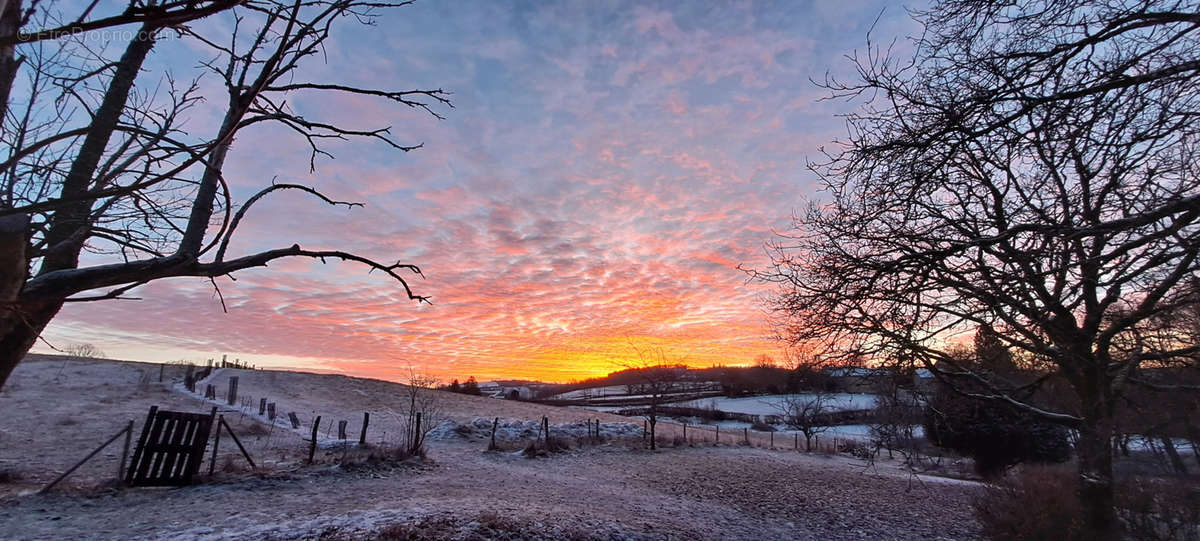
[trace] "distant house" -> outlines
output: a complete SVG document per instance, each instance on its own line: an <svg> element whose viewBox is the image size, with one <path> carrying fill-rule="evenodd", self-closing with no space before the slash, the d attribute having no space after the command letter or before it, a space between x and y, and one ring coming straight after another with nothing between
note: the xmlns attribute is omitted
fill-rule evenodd
<svg viewBox="0 0 1200 541"><path fill-rule="evenodd" d="M498 398L495 394L502 392L501 384L493 381L483 382L477 384L480 392L480 395L489 397Z"/></svg>
<svg viewBox="0 0 1200 541"><path fill-rule="evenodd" d="M915 391L922 393L931 393L936 387L937 380L932 371L924 368L915 369L913 376L913 387Z"/></svg>
<svg viewBox="0 0 1200 541"><path fill-rule="evenodd" d="M480 395L500 399L525 400L531 400L534 396L534 392L528 385L519 385L513 382L499 382L491 381L478 384Z"/></svg>

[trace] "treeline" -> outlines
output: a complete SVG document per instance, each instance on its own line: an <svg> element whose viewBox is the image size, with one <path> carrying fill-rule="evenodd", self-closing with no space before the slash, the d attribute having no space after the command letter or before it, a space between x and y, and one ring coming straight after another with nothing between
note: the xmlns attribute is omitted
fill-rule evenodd
<svg viewBox="0 0 1200 541"><path fill-rule="evenodd" d="M462 394L479 396L481 393L478 384L474 376L470 376L465 382L460 383L458 379L454 379L448 384L439 388L442 390Z"/></svg>
<svg viewBox="0 0 1200 541"><path fill-rule="evenodd" d="M538 397L542 398L574 390L610 386L627 386L634 388L645 383L650 371L660 372L653 377L662 379L661 372L665 369L673 371L672 379L681 383L717 382L723 394L732 397L768 394L794 393L818 389L825 389L833 384L829 376L814 367L788 368L766 363L760 363L753 366L716 366L705 368L692 368L685 365L670 365L632 368L616 371L602 377L592 378L560 385L550 385L538 391Z"/></svg>

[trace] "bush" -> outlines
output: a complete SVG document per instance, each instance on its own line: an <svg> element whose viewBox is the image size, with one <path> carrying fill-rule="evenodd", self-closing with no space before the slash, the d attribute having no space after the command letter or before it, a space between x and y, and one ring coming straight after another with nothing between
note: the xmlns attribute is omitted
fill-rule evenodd
<svg viewBox="0 0 1200 541"><path fill-rule="evenodd" d="M14 483L23 479L23 476L18 472L14 470L4 468L0 468L0 484Z"/></svg>
<svg viewBox="0 0 1200 541"><path fill-rule="evenodd" d="M750 429L755 431L766 432L775 432L776 428L772 425L757 421L756 421L751 424Z"/></svg>
<svg viewBox="0 0 1200 541"><path fill-rule="evenodd" d="M838 442L836 451L840 453L845 453L860 459L867 459L871 458L873 454L870 448L864 443L856 440L848 439Z"/></svg>
<svg viewBox="0 0 1200 541"><path fill-rule="evenodd" d="M1018 475L1013 475L988 486L972 506L985 536L992 539L1037 539L1069 541L1086 539L1082 532L1082 509L1078 500L1074 475L1067 468L1039 466L1026 469Z"/></svg>
<svg viewBox="0 0 1200 541"><path fill-rule="evenodd" d="M1066 466L1024 466L1020 471L989 485L972 506L986 536L993 539L1049 539L1068 541L1089 539L1083 528L1082 508L1077 495L1077 473ZM1118 480L1115 489L1117 515L1124 528L1124 538L1137 540L1200 541L1200 505L1196 505L1196 489L1184 480L1133 477Z"/></svg>
<svg viewBox="0 0 1200 541"><path fill-rule="evenodd" d="M1125 523L1127 536L1131 539L1151 541L1160 540L1200 541L1200 488L1183 480L1169 479L1141 479L1134 481L1119 482L1116 488L1118 503L1118 517Z"/></svg>
<svg viewBox="0 0 1200 541"><path fill-rule="evenodd" d="M924 424L925 434L930 443L973 457L977 472L984 477L995 477L1013 465L1026 462L1045 463L1065 462L1070 456L1071 449L1067 430L1060 426L1038 419L1034 415L1007 404L971 399L941 387L929 400L926 406Z"/></svg>

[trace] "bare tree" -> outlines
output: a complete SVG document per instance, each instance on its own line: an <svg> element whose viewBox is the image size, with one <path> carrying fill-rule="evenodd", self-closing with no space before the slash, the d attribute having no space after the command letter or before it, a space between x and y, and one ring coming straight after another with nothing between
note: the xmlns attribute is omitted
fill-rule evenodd
<svg viewBox="0 0 1200 541"><path fill-rule="evenodd" d="M814 166L830 196L798 217L796 230L775 244L773 267L757 274L782 286L773 303L785 334L793 342L822 344L829 356L858 354L932 370L937 377L975 398L1003 402L1078 431L1079 492L1085 511L1084 524L1093 539L1119 536L1114 510L1111 443L1115 411L1130 386L1154 385L1166 392L1195 392L1197 387L1145 379L1140 369L1193 362L1200 345L1177 334L1153 347L1122 349L1117 343L1163 314L1196 305L1181 286L1200 272L1200 160L1196 152L1200 136L1200 11L1194 3L1087 1L1001 3L970 0L938 2L914 16L925 25L912 58L900 58L869 43L866 54L856 57L857 82L827 80L833 96L860 100L861 108L847 117L850 137ZM980 327L992 329L1000 342L1044 372L1030 381L1012 382L958 364L949 352L953 342ZM1055 378L1067 381L1058 407L1031 400L1027 389Z"/></svg>
<svg viewBox="0 0 1200 541"><path fill-rule="evenodd" d="M903 390L894 374L889 373L876 378L876 401L872 420L869 424L869 434L876 450L882 448L888 451L889 458L894 458L894 451L899 451L904 457L905 463L911 465L916 454L918 441L915 435L915 423L920 419L917 414L920 410L914 395Z"/></svg>
<svg viewBox="0 0 1200 541"><path fill-rule="evenodd" d="M415 368L409 367L409 375L405 384L404 394L406 410L401 412L388 411L394 418L398 419L404 431L403 442L404 452L409 455L423 455L426 436L442 421L438 387L439 382L436 378L419 372Z"/></svg>
<svg viewBox="0 0 1200 541"><path fill-rule="evenodd" d="M238 256L229 250L233 236L255 203L283 191L304 194L322 203L350 208L361 204L332 199L311 186L272 182L239 204L234 202L223 172L236 138L268 124L284 126L311 150L313 170L327 140L364 139L406 152L422 146L397 142L386 127L354 127L291 108L299 94L344 94L378 99L439 116L433 106L451 106L442 89L396 91L358 87L336 81L307 81L302 65L322 59L322 49L338 24L371 24L381 10L404 5L409 1L341 0L231 0L131 3L125 13L92 17L94 3L80 15L22 9L20 0L8 0L0 16L0 100L5 156L0 156L0 349L0 386L65 303L124 298L134 288L160 278L190 276L214 279L287 257L348 260L395 279L410 300L428 300L412 291L401 272L421 273L416 265L382 262L338 249L307 249L295 244ZM156 72L145 62L166 32L194 43L200 72L181 77L176 71ZM215 134L194 134L183 131L187 119L204 114L223 118ZM128 24L128 40L118 57L109 52L121 46L88 32ZM205 74L224 83L224 99L203 100L198 77ZM227 18L228 25L184 25L189 21L214 15ZM85 251L104 256L103 263L81 265L80 256Z"/></svg>
<svg viewBox="0 0 1200 541"><path fill-rule="evenodd" d="M813 441L819 434L828 430L830 419L830 405L831 395L823 389L818 388L803 394L793 395L788 395L776 405L784 424L795 430L800 431L805 437L806 451L811 451Z"/></svg>
<svg viewBox="0 0 1200 541"><path fill-rule="evenodd" d="M80 343L69 347L64 350L66 354L77 357L90 358L101 358L105 356L101 349L90 343Z"/></svg>
<svg viewBox="0 0 1200 541"><path fill-rule="evenodd" d="M677 393L680 387L682 374L686 371L686 366L670 362L663 349L642 347L632 346L636 356L636 361L619 363L637 377L638 382L629 386L632 392L645 397L647 401L647 407L644 415L649 429L648 433L650 450L657 450L656 427L658 421L659 409L671 394Z"/></svg>

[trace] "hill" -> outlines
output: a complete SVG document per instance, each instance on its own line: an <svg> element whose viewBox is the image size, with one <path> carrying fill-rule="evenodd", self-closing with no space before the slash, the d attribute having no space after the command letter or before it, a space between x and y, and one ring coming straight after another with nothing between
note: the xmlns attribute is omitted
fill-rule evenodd
<svg viewBox="0 0 1200 541"><path fill-rule="evenodd" d="M253 397L253 405L222 408L262 468L248 472L236 454L223 452L216 475L203 484L177 489L108 489L104 484L115 472L116 453L106 452L72 476L64 488L44 495L28 494L133 419L139 426L149 405L204 412L213 404L177 389L184 369L166 366L158 383L159 365L90 360L34 358L21 365L0 397L0 406L8 417L0 435L0 468L11 475L1 486L0 526L11 539L95 538L100 539L376 539L385 534L425 539L617 539L715 538L746 539L972 538L978 531L966 503L977 488L973 483L931 478L919 483L893 463L879 462L870 471L851 458L732 445L683 445L650 452L641 448L638 437L615 437L597 445L573 441L570 450L535 459L521 457L519 440L499 452L486 452L484 441L464 427L484 418L528 423L547 415L557 430L590 418L615 426L630 420L586 411L438 392L444 429L431 434L426 460L357 461L352 447L325 446L314 465L303 464L305 443L298 430L261 424L256 413L259 398L269 398L282 412L295 411L307 427L313 415L357 425L364 411L373 412L368 438L375 450L394 437L407 386L335 375L222 369L200 384L223 388L234 375L239 380L239 397Z"/></svg>

